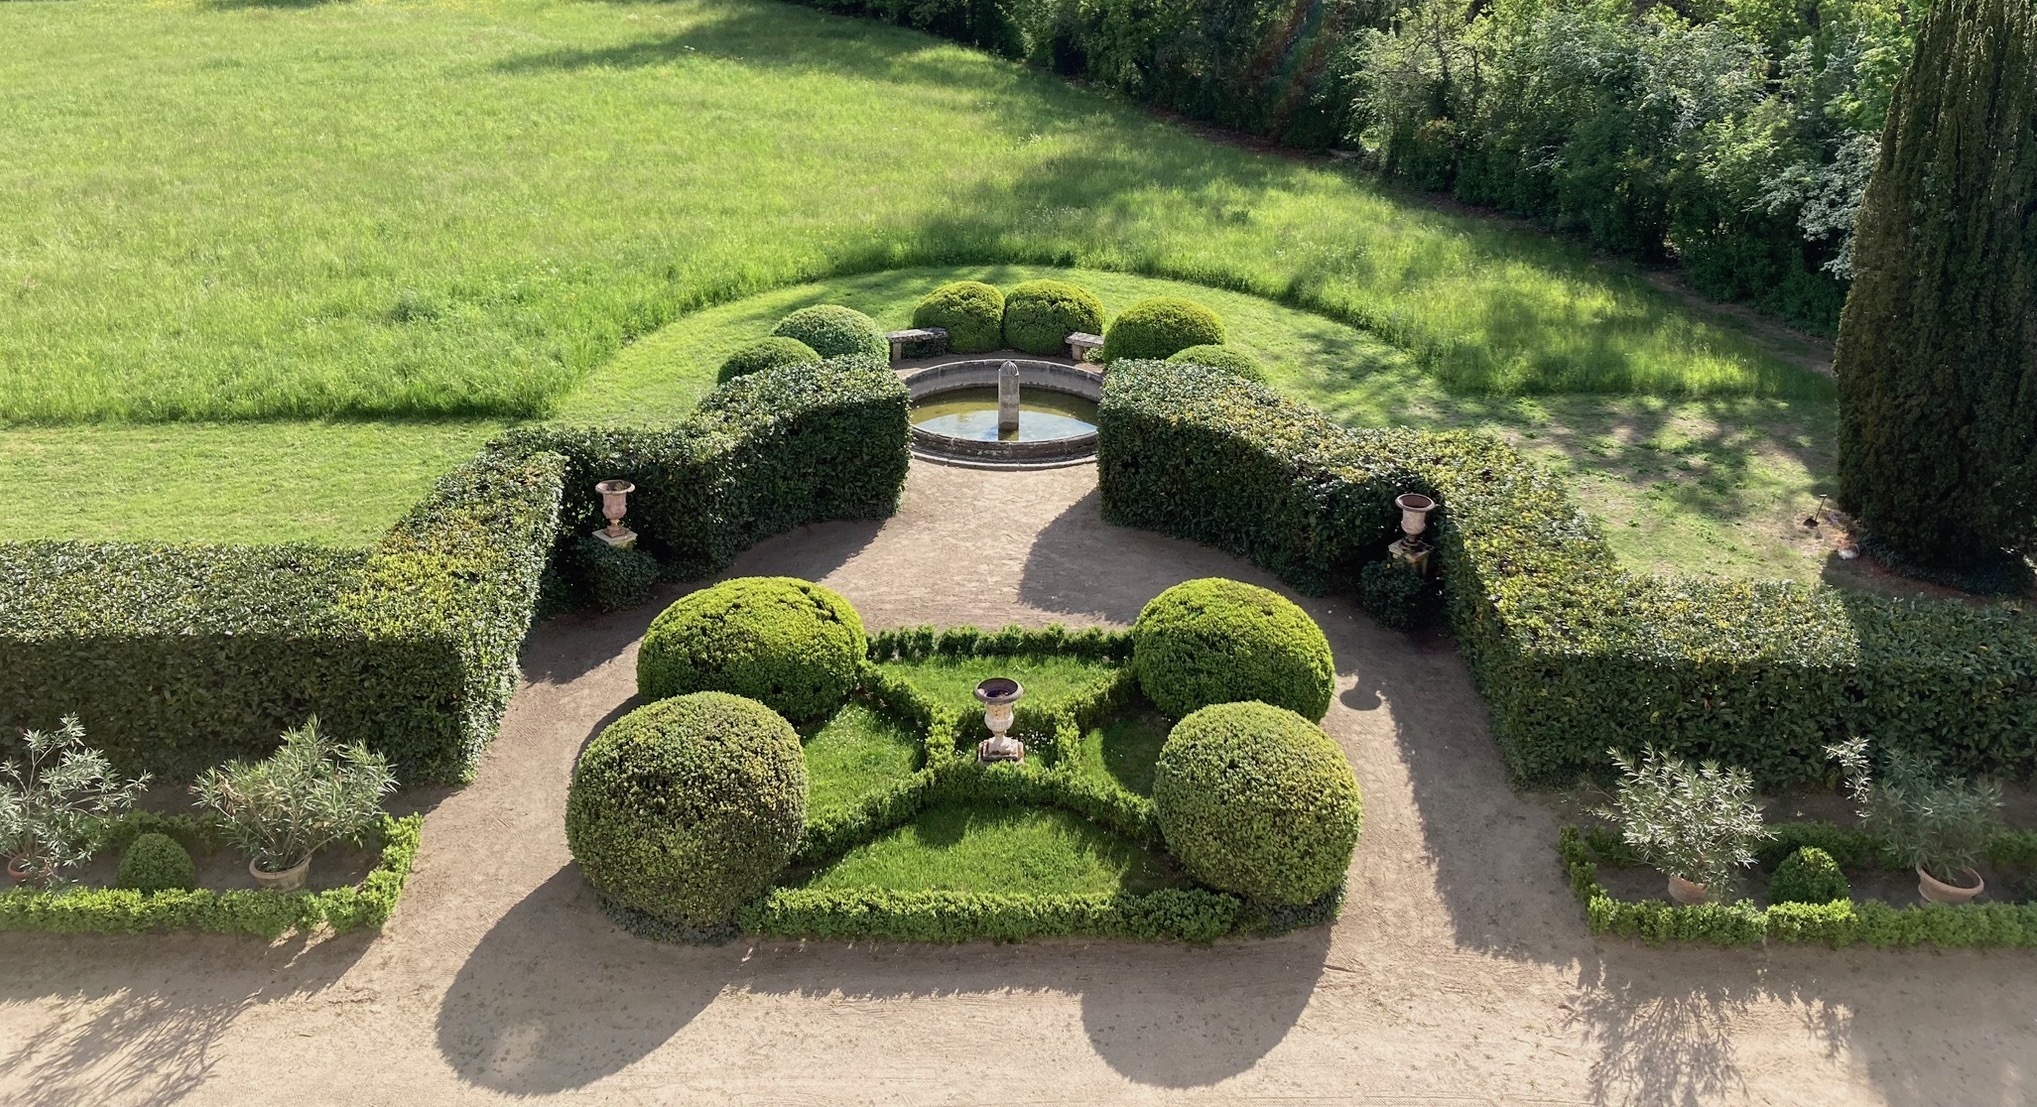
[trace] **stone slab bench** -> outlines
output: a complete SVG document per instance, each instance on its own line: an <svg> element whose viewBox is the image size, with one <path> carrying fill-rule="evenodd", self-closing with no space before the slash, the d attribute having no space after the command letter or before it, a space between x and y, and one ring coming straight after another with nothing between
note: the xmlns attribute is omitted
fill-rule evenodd
<svg viewBox="0 0 2037 1107"><path fill-rule="evenodd" d="M1079 363L1085 361L1089 352L1101 348L1104 344L1104 337L1084 332L1074 332L1067 335L1065 340L1067 345L1069 358Z"/></svg>
<svg viewBox="0 0 2037 1107"><path fill-rule="evenodd" d="M893 362L901 360L905 355L905 350L908 344L920 347L933 347L929 349L922 348L916 351L916 356L931 356L946 352L949 335L945 328L913 328L886 333L890 348L890 357Z"/></svg>

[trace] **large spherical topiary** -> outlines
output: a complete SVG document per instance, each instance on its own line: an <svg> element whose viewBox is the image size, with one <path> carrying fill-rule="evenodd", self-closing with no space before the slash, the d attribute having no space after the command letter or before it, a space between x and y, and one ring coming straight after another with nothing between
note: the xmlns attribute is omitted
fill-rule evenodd
<svg viewBox="0 0 2037 1107"><path fill-rule="evenodd" d="M1359 787L1338 746L1313 723L1287 710L1256 702L1219 704L1191 713L1177 724L1164 743L1155 767L1153 791L1157 819L1169 849L1194 876L1211 886L1273 904L1312 903L1341 884L1359 836L1362 811Z"/></svg>
<svg viewBox="0 0 2037 1107"><path fill-rule="evenodd" d="M169 890L191 890L197 887L194 862L186 848L169 836L161 833L150 832L137 835L122 859L116 873L115 887L147 893Z"/></svg>
<svg viewBox="0 0 2037 1107"><path fill-rule="evenodd" d="M960 353L984 352L1003 348L1002 334L1005 297L996 287L980 281L957 281L936 288L916 307L912 321L915 328L939 327L947 330L950 351Z"/></svg>
<svg viewBox="0 0 2037 1107"><path fill-rule="evenodd" d="M718 380L724 383L737 377L756 372L793 365L813 364L823 360L815 350L797 339L773 336L754 341L738 348L724 361L718 373Z"/></svg>
<svg viewBox="0 0 2037 1107"><path fill-rule="evenodd" d="M631 712L604 729L579 756L569 789L565 819L569 849L590 883L613 903L700 931L725 927L738 907L765 891L790 861L802 835L809 788L800 737L785 719L754 700L719 692L703 692L662 700Z"/></svg>
<svg viewBox="0 0 2037 1107"><path fill-rule="evenodd" d="M1164 359L1189 347L1221 345L1225 338L1224 326L1215 311L1197 302L1177 297L1156 297L1137 302L1113 320L1105 334L1102 356L1106 362L1122 359Z"/></svg>
<svg viewBox="0 0 2037 1107"><path fill-rule="evenodd" d="M781 577L736 578L693 593L672 604L653 621L640 645L637 667L639 693L649 701L708 689L748 696L793 719L804 721L830 714L853 691L866 650L865 630L855 609L840 594L806 581Z"/></svg>
<svg viewBox="0 0 2037 1107"><path fill-rule="evenodd" d="M1196 345L1177 351L1165 359L1170 363L1199 365L1229 373L1240 378L1257 382L1265 379L1263 367L1255 356L1237 347L1221 345Z"/></svg>
<svg viewBox="0 0 2037 1107"><path fill-rule="evenodd" d="M795 311L780 321L772 332L773 336L791 338L801 342L823 358L859 354L868 354L889 361L889 344L883 332L869 316L848 307L837 305L818 305Z"/></svg>
<svg viewBox="0 0 2037 1107"><path fill-rule="evenodd" d="M1028 353L1050 355L1065 352L1067 345L1066 338L1071 332L1100 333L1105 313L1101 300L1087 289L1062 281L1044 279L1020 283L1004 298L1003 337L1006 345Z"/></svg>
<svg viewBox="0 0 2037 1107"><path fill-rule="evenodd" d="M1165 713L1178 718L1210 704L1259 699L1318 721L1326 714L1334 688L1334 663L1330 647L1320 627L1298 606L1269 590L1221 577L1188 581L1168 589L1147 604L1134 626L1134 666L1142 692Z"/></svg>

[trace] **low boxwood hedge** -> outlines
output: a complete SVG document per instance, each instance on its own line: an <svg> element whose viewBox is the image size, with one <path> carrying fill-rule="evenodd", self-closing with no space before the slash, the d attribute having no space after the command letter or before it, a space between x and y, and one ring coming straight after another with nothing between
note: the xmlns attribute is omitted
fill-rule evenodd
<svg viewBox="0 0 2037 1107"><path fill-rule="evenodd" d="M1101 300L1091 291L1064 281L1041 279L1024 282L1014 287L1005 299L1002 330L1005 344L1018 350L1039 355L1053 355L1065 352L1067 335L1078 332L1102 333L1104 310Z"/></svg>
<svg viewBox="0 0 2037 1107"><path fill-rule="evenodd" d="M912 319L915 328L942 328L948 332L949 349L956 353L972 353L993 351L1003 347L1003 322L1005 298L995 286L979 281L956 281L937 287L916 306Z"/></svg>
<svg viewBox="0 0 2037 1107"><path fill-rule="evenodd" d="M1830 779L1824 745L1857 732L1924 752L1957 772L2026 775L2037 770L2037 622L2013 604L1979 608L1946 601L1868 596L1817 585L1666 577L1626 572L1558 480L1495 439L1476 434L1349 430L1260 386L1196 365L1120 361L1107 377L1099 415L1099 478L1105 519L1189 538L1247 557L1306 592L1354 591L1359 567L1380 557L1397 530L1393 496L1413 490L1438 497L1441 508L1430 517L1451 625L1492 715L1495 737L1514 775L1533 784L1563 784L1609 771L1605 751L1644 735L1668 753L1746 766L1766 788Z"/></svg>
<svg viewBox="0 0 2037 1107"><path fill-rule="evenodd" d="M637 655L638 692L647 701L699 691L722 691L755 699L780 714L802 723L825 717L841 706L856 686L867 646L861 617L843 596L818 584L786 577L750 577L728 580L680 598L657 617L646 631Z"/></svg>
<svg viewBox="0 0 2037 1107"><path fill-rule="evenodd" d="M1136 302L1118 315L1106 330L1101 355L1105 363L1126 359L1165 359L1186 348L1222 346L1225 336L1223 324L1215 311L1197 302L1179 297L1155 297Z"/></svg>
<svg viewBox="0 0 2037 1107"><path fill-rule="evenodd" d="M789 338L800 342L823 358L860 356L889 359L889 343L875 321L863 313L841 305L817 305L794 311L782 319L772 331L772 337Z"/></svg>

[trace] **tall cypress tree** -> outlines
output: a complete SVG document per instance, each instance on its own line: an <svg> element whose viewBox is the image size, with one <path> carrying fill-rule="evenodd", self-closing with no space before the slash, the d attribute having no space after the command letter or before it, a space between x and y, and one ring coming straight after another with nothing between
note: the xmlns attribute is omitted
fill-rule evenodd
<svg viewBox="0 0 2037 1107"><path fill-rule="evenodd" d="M1913 62L1894 94L1875 171L1862 201L1854 240L1856 276L1842 319L1835 360L1840 396L1839 497L1881 549L1919 565L1966 570L2001 563L2004 548L2037 553L2037 0L1937 0L1923 18Z"/></svg>

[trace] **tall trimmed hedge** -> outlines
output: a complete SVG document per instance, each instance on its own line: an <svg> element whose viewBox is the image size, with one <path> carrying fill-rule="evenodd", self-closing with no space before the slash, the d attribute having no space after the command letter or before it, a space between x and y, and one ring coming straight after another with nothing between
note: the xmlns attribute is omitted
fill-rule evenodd
<svg viewBox="0 0 2037 1107"><path fill-rule="evenodd" d="M1608 771L1604 750L1645 737L1668 752L1747 766L1765 787L1801 784L1830 775L1823 745L1853 732L1922 751L1963 773L2037 771L2037 621L2014 606L1978 609L1942 601L1885 598L1790 582L1721 581L1628 574L1570 498L1564 485L1497 440L1474 434L1350 430L1256 385L1196 366L1123 362L1107 378L1099 415L1099 478L1105 518L1201 541L1249 558L1307 592L1351 591L1357 567L1379 555L1396 530L1395 493L1414 490L1437 496L1441 506L1431 519L1452 627L1493 717L1494 734L1514 774L1533 783L1557 784Z"/></svg>
<svg viewBox="0 0 2037 1107"><path fill-rule="evenodd" d="M53 542L0 545L0 726L45 726L74 711L122 772L148 771L176 780L228 758L264 756L282 733L314 713L339 741L363 741L385 755L405 785L458 781L468 776L499 723L514 681L516 653L531 621L539 580L557 528L562 459L541 453L514 460L486 454L442 477L431 494L367 551L332 551L309 547L179 546Z"/></svg>

